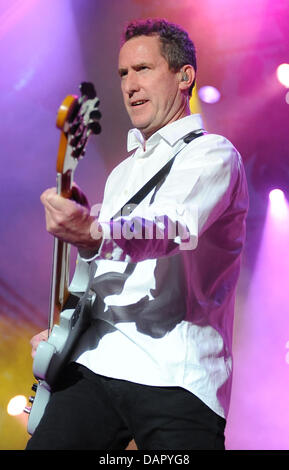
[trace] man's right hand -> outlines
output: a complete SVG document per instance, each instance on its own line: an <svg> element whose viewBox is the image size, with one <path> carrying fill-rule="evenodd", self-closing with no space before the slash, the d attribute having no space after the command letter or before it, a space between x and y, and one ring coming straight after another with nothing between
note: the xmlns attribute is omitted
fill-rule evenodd
<svg viewBox="0 0 289 470"><path fill-rule="evenodd" d="M36 335L31 338L30 343L32 346L32 350L31 354L34 359L35 353L36 355L36 350L38 346L41 341L47 341L48 339L48 330L45 330Z"/></svg>
<svg viewBox="0 0 289 470"><path fill-rule="evenodd" d="M98 225L97 236L92 237L91 232L91 226L96 223L96 218L90 215L90 209L86 203L86 197L77 186L73 186L73 199L69 199L57 194L56 188L49 188L43 192L40 199L44 206L46 219L46 227L47 231L57 238L73 245L82 250L89 250L97 253L102 241L101 225ZM75 201L80 201L80 203Z"/></svg>

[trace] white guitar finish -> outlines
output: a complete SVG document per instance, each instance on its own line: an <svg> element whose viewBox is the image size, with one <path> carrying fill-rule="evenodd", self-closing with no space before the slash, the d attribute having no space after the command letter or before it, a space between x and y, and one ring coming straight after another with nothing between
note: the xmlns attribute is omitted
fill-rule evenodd
<svg viewBox="0 0 289 470"><path fill-rule="evenodd" d="M29 434L33 434L43 415L51 394L51 391L61 373L62 369L68 362L76 342L89 324L91 309L92 298L90 296L84 304L83 308L80 308L80 304L74 309L68 309L61 312L59 326L55 324L47 341L41 341L37 348L33 364L33 373L39 383L31 388L36 392L36 396L30 399L33 404L30 411L27 429Z"/></svg>
<svg viewBox="0 0 289 470"><path fill-rule="evenodd" d="M88 326L90 319L91 307L94 296L88 289L75 309L63 309L69 296L68 286L69 282L69 245L62 241L55 238L54 244L49 312L48 319L48 325L49 337L47 341L41 341L37 348L33 364L33 373L38 382L31 387L36 393L35 397L30 397L31 407L26 407L24 411L29 414L27 430L32 435L40 422L50 398L52 390L63 368L69 361L76 343L83 332ZM65 98L58 111L56 126L61 130L61 134L57 162L57 192L64 197L70 197L73 178L73 174L79 161L84 155L87 142L90 135L99 133L101 129L98 121L101 115L98 109L99 101L95 94L94 86L90 83L81 83L81 97L70 95Z"/></svg>
<svg viewBox="0 0 289 470"><path fill-rule="evenodd" d="M35 397L31 397L30 400L32 404L31 408L27 409L25 408L25 412L29 413L29 417L27 426L27 430L29 434L33 434L41 419L51 395L50 388L45 381L39 380L37 385L33 386L32 389L33 391L37 386L37 391Z"/></svg>

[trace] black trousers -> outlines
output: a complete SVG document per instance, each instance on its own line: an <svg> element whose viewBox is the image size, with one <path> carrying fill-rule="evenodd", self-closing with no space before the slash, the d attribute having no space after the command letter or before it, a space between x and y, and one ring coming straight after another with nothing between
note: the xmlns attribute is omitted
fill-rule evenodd
<svg viewBox="0 0 289 470"><path fill-rule="evenodd" d="M224 438L225 420L211 410L193 394L179 387L160 387L141 385L127 381L108 378L94 374L83 366L72 363L66 369L57 389L52 395L40 424L27 444L26 450L74 450L124 450L133 438L139 450L191 450L195 449L218 450L224 450Z"/></svg>

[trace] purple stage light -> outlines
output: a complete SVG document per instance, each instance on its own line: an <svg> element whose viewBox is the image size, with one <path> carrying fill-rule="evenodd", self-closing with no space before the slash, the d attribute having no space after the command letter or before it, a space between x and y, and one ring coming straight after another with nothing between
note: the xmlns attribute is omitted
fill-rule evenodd
<svg viewBox="0 0 289 470"><path fill-rule="evenodd" d="M215 103L219 101L221 96L220 92L214 87L212 86L203 86L198 90L198 94L200 98L203 102L211 104Z"/></svg>

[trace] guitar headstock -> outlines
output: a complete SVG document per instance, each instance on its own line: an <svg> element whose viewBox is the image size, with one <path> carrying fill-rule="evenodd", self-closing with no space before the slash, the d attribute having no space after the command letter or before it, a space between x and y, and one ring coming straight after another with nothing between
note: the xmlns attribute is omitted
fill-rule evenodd
<svg viewBox="0 0 289 470"><path fill-rule="evenodd" d="M80 84L80 97L73 95L68 95L63 101L58 111L56 125L61 131L60 143L57 161L57 173L63 174L69 171L74 171L79 161L84 155L89 136L92 134L98 134L102 131L99 122L101 115L99 108L99 100L96 94L95 89L93 84L88 82L84 82Z"/></svg>

